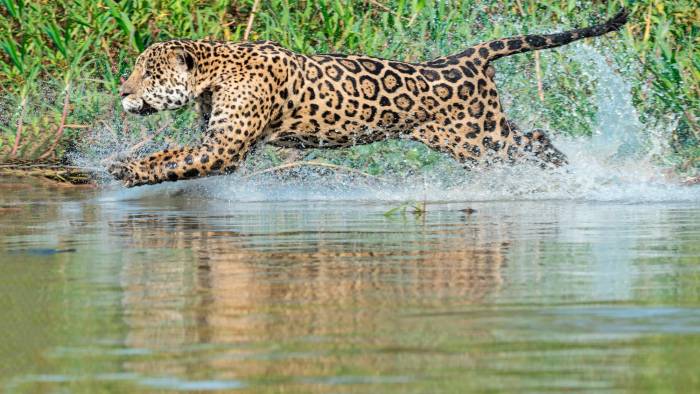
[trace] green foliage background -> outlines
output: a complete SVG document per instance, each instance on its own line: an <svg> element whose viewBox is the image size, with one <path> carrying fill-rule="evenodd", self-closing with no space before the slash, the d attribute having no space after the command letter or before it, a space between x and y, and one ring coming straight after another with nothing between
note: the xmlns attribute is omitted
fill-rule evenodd
<svg viewBox="0 0 700 394"><path fill-rule="evenodd" d="M419 61L454 52L481 41L499 37L538 32L550 32L593 24L615 12L623 4L632 10L630 22L619 35L587 41L587 45L603 55L631 84L634 104L645 127L672 127L670 150L661 160L685 172L697 172L700 164L700 8L693 0L656 0L584 3L568 0L484 0L355 0L262 0L256 13L250 39L272 39L291 49L307 53L340 52L366 54L409 61ZM97 0L0 0L0 159L60 158L70 146L93 143L88 136L95 127L103 127L116 135L129 136L134 142L167 123L166 132L156 138L174 143L186 141L193 116L189 110L136 119L121 112L117 92L121 77L126 76L137 54L153 42L178 37L241 41L254 0L229 1L225 0ZM533 53L501 59L496 65L508 115L526 127L545 127L556 133L591 135L598 111L592 74L585 72L590 65L571 57L573 49L564 48L556 51L543 51L539 56L545 100L539 101ZM310 152L307 156L359 167L374 173L382 172L382 162L418 168L437 163L439 154L400 142L389 143L329 152ZM281 160L274 152L267 152L273 162Z"/></svg>

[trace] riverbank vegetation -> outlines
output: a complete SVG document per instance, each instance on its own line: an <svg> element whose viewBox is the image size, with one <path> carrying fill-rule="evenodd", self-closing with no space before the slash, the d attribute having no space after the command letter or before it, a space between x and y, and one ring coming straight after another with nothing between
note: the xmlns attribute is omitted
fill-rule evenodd
<svg viewBox="0 0 700 394"><path fill-rule="evenodd" d="M459 1L455 0L361 0L349 2L338 0L161 0L70 0L0 0L0 161L61 159L70 151L89 152L106 157L116 149L136 145L135 153L153 144L178 144L198 137L190 133L193 111L182 110L140 119L122 112L117 93L121 78L127 75L138 53L153 42L178 37L220 40L270 39L303 53L345 52L416 61L447 54L487 39L537 32L552 32L596 23L613 14L624 3L631 11L630 23L618 34L574 44L559 50L525 54L498 60L497 77L509 116L526 128L544 127L556 134L594 136L606 126L603 113L610 110L610 101L627 97L632 113L621 114L636 119L636 140L655 154L654 161L691 176L700 170L700 9L690 0L616 2L584 4L568 0ZM442 156L423 147L399 142L387 142L344 150L305 152L303 158L331 162L379 175L388 166L415 169L436 165ZM599 87L614 80L621 84L622 94L609 97ZM284 155L269 148L263 154L271 164L282 162Z"/></svg>

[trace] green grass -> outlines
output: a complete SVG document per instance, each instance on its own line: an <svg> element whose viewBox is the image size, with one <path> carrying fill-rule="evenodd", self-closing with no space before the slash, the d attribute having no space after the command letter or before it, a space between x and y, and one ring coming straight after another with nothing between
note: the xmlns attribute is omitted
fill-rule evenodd
<svg viewBox="0 0 700 394"><path fill-rule="evenodd" d="M156 140L175 143L197 138L187 131L193 119L191 111L181 111L140 119L122 114L117 95L120 78L127 75L137 54L153 42L176 37L241 40L253 1L147 0L52 1L0 0L0 113L0 159L60 158L68 147L96 144L94 129L107 130L107 134L131 144L166 122L174 123ZM414 0L367 1L317 0L264 0L257 14L250 39L272 39L291 49L307 53L328 52L361 53L410 61L419 61L451 53L481 41L504 36L551 31L592 24L619 9L620 3L579 5L569 0L444 1ZM691 0L623 2L633 11L630 22L619 35L585 42L603 56L631 83L634 106L644 126L671 128L669 150L663 160L688 173L700 169L700 21L700 10ZM573 48L541 52L540 59L544 98L539 101L533 53L501 59L496 65L508 115L528 127L547 127L555 132L579 136L593 134L598 110L596 102L595 75L587 72L591 64L571 57L579 49ZM389 142L376 147L359 147L347 150L309 153L313 157L362 168L377 174L387 160L418 168L435 164L438 156L420 147L400 142ZM397 155L407 150L408 154L400 161Z"/></svg>

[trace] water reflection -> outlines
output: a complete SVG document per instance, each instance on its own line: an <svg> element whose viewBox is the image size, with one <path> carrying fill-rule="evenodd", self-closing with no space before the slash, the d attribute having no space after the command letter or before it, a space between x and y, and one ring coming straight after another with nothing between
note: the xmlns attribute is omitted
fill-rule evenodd
<svg viewBox="0 0 700 394"><path fill-rule="evenodd" d="M322 357L318 350L328 346L314 346L313 342L341 342L343 337L385 331L388 320L395 317L397 299L417 307L437 304L444 298L459 298L465 302L478 303L501 286L508 245L494 241L494 231L506 231L499 228L468 228L463 225L428 226L413 219L393 221L376 219L386 225L366 227L351 222L359 212L307 211L304 219L307 223L299 228L300 212L292 207L292 211L274 210L261 222L226 216L199 217L173 214L146 215L134 214L110 222L110 230L117 236L129 235L125 246L136 253L157 253L170 250L186 250L188 254L156 259L125 258L120 280L124 290L122 304L129 331L126 343L133 348L182 349L194 344L245 345L292 341L309 342L309 356ZM296 353L261 356L247 346L231 348L211 361L211 368L220 369L240 367L241 359L274 357L296 359ZM253 376L265 373L261 368L277 368L276 375L299 376L321 371L302 362L273 363L264 360L245 366ZM159 362L133 366L140 373L155 373L162 368ZM227 230L223 223L244 222L236 231ZM338 230L338 223L345 223L348 227ZM333 356L325 365L333 365ZM327 229L313 230L316 225Z"/></svg>
<svg viewBox="0 0 700 394"><path fill-rule="evenodd" d="M114 201L103 198L105 192L51 189L31 184L2 189L0 224L0 331L0 357L17 361L0 366L0 382L14 391L63 391L226 390L327 392L370 391L558 390L635 391L666 387L694 387L696 374L686 366L700 362L700 208L687 204L634 205L575 202L429 203L427 215L388 218L381 214L393 205L367 202L230 202L180 196ZM459 211L465 207L477 208L473 215Z"/></svg>

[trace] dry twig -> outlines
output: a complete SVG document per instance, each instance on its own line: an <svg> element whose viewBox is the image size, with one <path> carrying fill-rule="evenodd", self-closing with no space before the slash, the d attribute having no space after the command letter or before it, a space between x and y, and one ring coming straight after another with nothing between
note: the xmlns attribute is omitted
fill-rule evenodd
<svg viewBox="0 0 700 394"><path fill-rule="evenodd" d="M685 108L684 113L685 115L689 125L694 134L696 139L700 142L700 126L692 113L692 112Z"/></svg>
<svg viewBox="0 0 700 394"><path fill-rule="evenodd" d="M68 129L87 129L91 127L90 125L76 124L67 124L63 126Z"/></svg>
<svg viewBox="0 0 700 394"><path fill-rule="evenodd" d="M54 151L60 141L64 131L70 102L70 83L68 83L65 90L63 109L59 126L56 132L54 141L47 151L39 157L39 160L45 159L51 155Z"/></svg>
<svg viewBox="0 0 700 394"><path fill-rule="evenodd" d="M538 96L541 102L544 102L544 94L542 78L541 72L540 57L539 50L534 52L535 65L535 69L537 82ZM524 9L520 0L516 0L516 5L521 16L526 17Z"/></svg>
<svg viewBox="0 0 700 394"><path fill-rule="evenodd" d="M11 152L10 157L15 158L20 142L23 126L23 120L26 110L26 106L27 100L26 95L22 100L20 114L17 123L16 130L16 134L14 144Z"/></svg>
<svg viewBox="0 0 700 394"><path fill-rule="evenodd" d="M535 51L534 54L537 84L538 94L539 98L541 102L544 102L544 95L542 78L540 62L540 55L539 51Z"/></svg>
<svg viewBox="0 0 700 394"><path fill-rule="evenodd" d="M256 15L258 6L259 6L260 0L254 0L254 2L248 20L245 32L244 33L243 39L244 41L248 41L252 28L255 16Z"/></svg>
<svg viewBox="0 0 700 394"><path fill-rule="evenodd" d="M407 18L409 17L399 15L398 13L392 10L388 7L382 4L375 0L365 0L369 3L387 12L392 14L398 18L404 19L405 20L409 22L408 25L412 25L415 20L415 14L413 18Z"/></svg>

